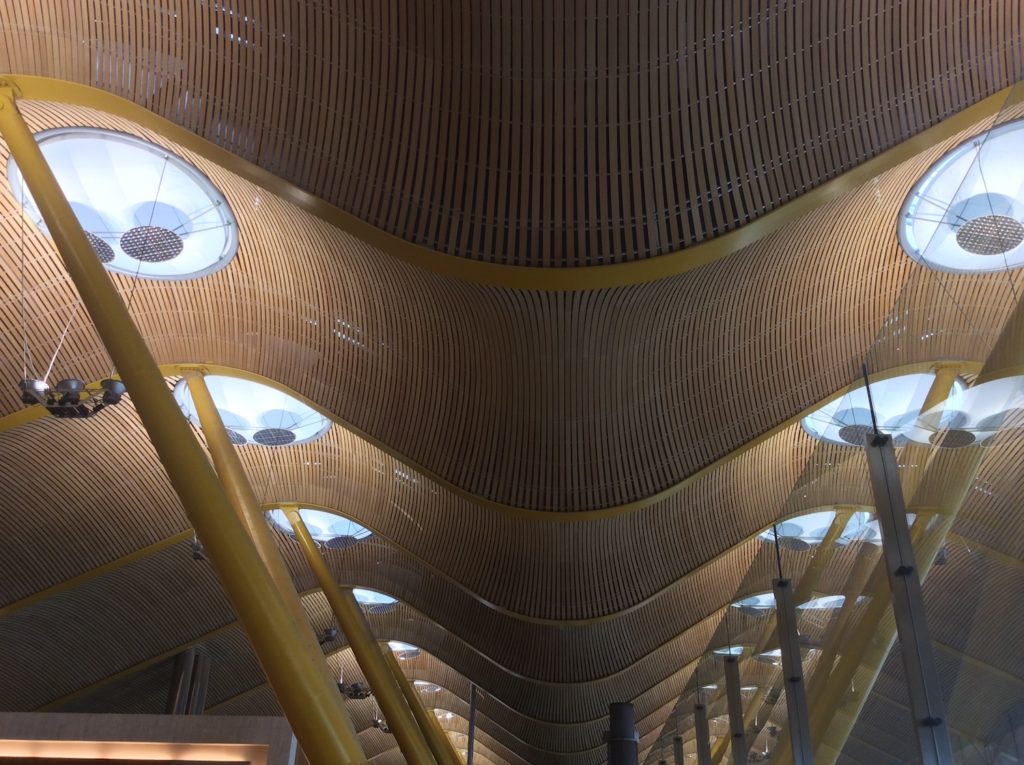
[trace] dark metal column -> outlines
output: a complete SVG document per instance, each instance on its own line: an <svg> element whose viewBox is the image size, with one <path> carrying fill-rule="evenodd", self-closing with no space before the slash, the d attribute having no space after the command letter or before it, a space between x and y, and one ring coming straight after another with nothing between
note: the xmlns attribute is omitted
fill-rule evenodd
<svg viewBox="0 0 1024 765"><path fill-rule="evenodd" d="M681 736L676 736L673 740L674 765L684 765L684 761L683 740Z"/></svg>
<svg viewBox="0 0 1024 765"><path fill-rule="evenodd" d="M904 499L891 437L882 433L867 436L865 446L877 516L882 534L883 555L892 594L892 604L900 643L909 698L922 765L952 765L953 757L928 631L920 581L907 523Z"/></svg>
<svg viewBox="0 0 1024 765"><path fill-rule="evenodd" d="M738 658L734 656L727 656L724 661L727 698L731 740L732 762L736 765L746 765L747 759L747 750L745 740L745 728L743 714Z"/></svg>
<svg viewBox="0 0 1024 765"><path fill-rule="evenodd" d="M473 765L475 741L476 702L477 696L477 689L475 684L471 685L469 711L468 728L467 765Z"/></svg>
<svg viewBox="0 0 1024 765"><path fill-rule="evenodd" d="M797 621L792 582L787 579L775 579L773 585L776 607L776 624L781 654L788 715L789 729L794 765L813 765L813 751L810 738L809 717L802 671L802 662L797 627Z"/></svg>
<svg viewBox="0 0 1024 765"><path fill-rule="evenodd" d="M609 707L610 724L606 739L607 743L608 765L638 765L638 737L635 727L635 711L632 703L611 703Z"/></svg>
<svg viewBox="0 0 1024 765"><path fill-rule="evenodd" d="M187 714L194 715L202 715L205 709L210 668L210 657L205 654L198 654L194 662L188 698Z"/></svg>
<svg viewBox="0 0 1024 765"><path fill-rule="evenodd" d="M696 745L698 765L712 765L712 757L711 752L709 727L706 708L703 704L696 704L694 707L694 713L696 740Z"/></svg>
<svg viewBox="0 0 1024 765"><path fill-rule="evenodd" d="M179 654L175 660L173 676L165 709L166 714L179 715L187 713L189 691L191 686L194 662L196 655L196 649L192 647Z"/></svg>

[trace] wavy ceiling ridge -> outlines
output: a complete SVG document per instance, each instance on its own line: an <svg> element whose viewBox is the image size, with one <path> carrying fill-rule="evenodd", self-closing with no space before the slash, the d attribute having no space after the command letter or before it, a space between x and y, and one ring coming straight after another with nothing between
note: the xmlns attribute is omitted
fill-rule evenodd
<svg viewBox="0 0 1024 765"><path fill-rule="evenodd" d="M734 432L714 427L715 407L688 419L682 412L701 406L694 393L730 359L737 334L749 331L734 317L727 325L714 319L725 295L705 296L698 282L664 280L622 290L570 293L556 299L548 293L484 289L390 266L386 256L330 226L314 226L286 201L253 200L254 186L211 164L200 169L218 174L239 214L249 261L187 286L191 299L210 310L229 293L241 308L231 338L200 330L195 320L182 315L182 329L169 333L166 318L181 301L180 286L145 283L136 296L138 322L160 362L180 361L187 346L228 367L264 373L307 397L351 431L474 504L537 521L598 521L666 502L740 446L768 436L827 392L850 381L812 358L801 364L821 378L812 383L765 380L764 385L786 385L784 398L751 410L750 421ZM692 277L732 285L729 303L737 303L765 279L778 279L788 264L760 256L781 244L777 233L751 246L762 259L764 273L748 273L751 260L725 259ZM901 260L891 234L870 226L858 255L871 275L895 295L905 286L910 266ZM28 101L30 116L41 127L81 120L150 133L101 112ZM843 215L885 214L889 205L898 206L907 180L893 175L881 197L882 186L842 198ZM950 315L964 327L944 333L931 356L969 357L980 352L973 305L964 316ZM606 345L651 367L642 386L599 373ZM722 350L695 367L680 368L679 352L693 343L701 324L710 323L721 337ZM806 248L820 245L821 225L838 213L835 200L790 226ZM309 251L316 279L304 278L275 254L285 231L303 237L289 244ZM392 314L395 327L376 336L377 318L358 318L371 298L416 307L415 315ZM83 328L66 345L106 374L102 345ZM537 374L570 380L576 389L558 394L558 401L536 401ZM860 322L862 339L818 345L820 354L860 356L870 326ZM329 347L321 337L342 316L350 324L354 348ZM72 298L59 277L38 288L36 299L50 304ZM564 421L523 419L523 412L565 400ZM519 460L542 434L553 453L546 459ZM466 370L464 355L471 351L495 361L493 369ZM451 320L465 307L482 328L475 335ZM733 380L720 388L730 399L759 397ZM462 368L457 387L471 392L470 406L456 407L452 374ZM431 285L441 291L428 314L415 292ZM293 285L285 306L269 286L284 281ZM821 281L828 262L808 254L802 267L817 269ZM579 345L584 331L608 336L597 346L590 338ZM768 359L756 357L742 375L754 374ZM525 369L504 368L518 358L536 361ZM749 338L743 348L764 347L768 338ZM542 314L526 321L521 312L532 306ZM1003 289L994 280L979 280L986 290ZM931 306L938 298L923 292L919 300ZM694 441L701 433L713 435L697 449ZM594 418L591 408L599 406L610 415ZM260 241L270 222L275 237ZM912 163L920 167L941 147ZM611 449L623 438L631 449ZM763 330L777 334L787 329L782 325ZM561 358L557 370L543 360ZM339 256L351 249L352 264ZM49 247L41 236L32 246ZM511 417L512 428L496 426ZM401 367L382 367L391 358Z"/></svg>

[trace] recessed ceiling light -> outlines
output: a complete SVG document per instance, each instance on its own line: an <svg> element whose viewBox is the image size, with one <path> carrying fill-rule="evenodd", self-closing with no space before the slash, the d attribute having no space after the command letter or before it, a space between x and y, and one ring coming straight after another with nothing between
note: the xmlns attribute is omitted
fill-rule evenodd
<svg viewBox="0 0 1024 765"><path fill-rule="evenodd" d="M909 433L916 426L918 417L934 379L934 372L903 375L874 381L870 383L871 399L870 403L865 385L860 384L803 418L801 425L808 434L819 440L842 445L863 446L867 435L872 432L871 402L875 408L879 431L891 435L897 445L905 442ZM953 384L953 395L964 390L964 383L958 379Z"/></svg>
<svg viewBox="0 0 1024 765"><path fill-rule="evenodd" d="M929 169L914 187L904 204L899 219L898 234L902 247L915 260L938 270L962 272L987 272L1024 266L1024 197L1021 180L1024 175L1024 158L1020 149L1024 138L1024 121L1019 120L998 126L961 144L945 155Z"/></svg>
<svg viewBox="0 0 1024 765"><path fill-rule="evenodd" d="M223 195L199 169L162 147L128 134L96 128L72 127L44 131L35 135L38 144L102 264L110 271L153 279L185 279L201 277L222 268L234 257L238 248L238 225ZM13 158L8 159L7 174L12 194L41 231L49 232Z"/></svg>
<svg viewBox="0 0 1024 765"><path fill-rule="evenodd" d="M322 436L331 426L330 420L290 394L276 388L244 378L219 375L207 375L204 379L230 438L235 445L254 444L277 447L310 442ZM174 395L186 416L197 427L201 427L186 380L182 379L175 387Z"/></svg>
<svg viewBox="0 0 1024 765"><path fill-rule="evenodd" d="M311 537L331 549L341 549L353 545L358 541L372 536L372 532L354 521L334 513L319 510L303 508L299 510L299 514ZM267 518L276 528L289 535L293 534L291 524L285 512L279 508L267 512Z"/></svg>

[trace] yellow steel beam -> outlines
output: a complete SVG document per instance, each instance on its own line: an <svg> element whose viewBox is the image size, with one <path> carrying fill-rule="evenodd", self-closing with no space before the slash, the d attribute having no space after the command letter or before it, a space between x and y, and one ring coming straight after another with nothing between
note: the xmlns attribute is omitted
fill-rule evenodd
<svg viewBox="0 0 1024 765"><path fill-rule="evenodd" d="M413 684L406 676L393 652L386 645L381 648L386 661L410 708L422 733L439 765L459 765L460 761L449 738L443 734L434 714L430 713L424 706Z"/></svg>
<svg viewBox="0 0 1024 765"><path fill-rule="evenodd" d="M388 724L406 757L410 762L427 765L435 760L395 679L385 661L365 615L350 589L343 590L335 581L295 506L284 506L284 510L309 564L318 581L357 660L387 720Z"/></svg>
<svg viewBox="0 0 1024 765"><path fill-rule="evenodd" d="M19 600L0 607L0 617L9 615L19 610L71 590L107 573L113 572L144 558L192 538L195 532L190 528L147 546L138 549L126 555L98 566Z"/></svg>
<svg viewBox="0 0 1024 765"><path fill-rule="evenodd" d="M215 638L239 626L238 621L232 621L206 633L186 643L174 647L83 687L52 700L34 710L36 712L60 711L61 707L73 701L87 696L101 688L125 678L130 677L162 662L171 659L189 648Z"/></svg>
<svg viewBox="0 0 1024 765"><path fill-rule="evenodd" d="M200 370L186 371L185 380L213 462L235 512L246 528L269 574L292 616L296 626L301 633L309 657L331 684L335 683L323 657L322 651L297 594L291 577L249 481L235 447L231 442ZM348 730L355 741L355 731L349 720Z"/></svg>
<svg viewBox="0 0 1024 765"><path fill-rule="evenodd" d="M214 471L179 410L121 298L103 268L28 127L15 105L15 88L8 82L0 82L0 130L18 166L98 333L121 376L189 518L196 529L230 599L245 626L257 654L278 695L304 752L315 765L335 765L362 760L344 738L346 715L335 686L329 684L300 649L302 636L263 565L242 523L238 519Z"/></svg>

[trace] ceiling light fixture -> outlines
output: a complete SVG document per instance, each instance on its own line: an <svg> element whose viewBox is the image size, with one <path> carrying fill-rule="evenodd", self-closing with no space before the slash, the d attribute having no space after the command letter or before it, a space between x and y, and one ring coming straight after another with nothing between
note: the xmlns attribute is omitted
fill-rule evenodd
<svg viewBox="0 0 1024 765"><path fill-rule="evenodd" d="M74 378L67 378L58 381L52 390L44 380L34 379L24 379L19 382L19 391L22 402L28 405L41 405L52 415L59 418L74 418L78 419L92 417L106 407L120 403L125 392L125 386L120 380L104 379L97 385L88 385L81 380Z"/></svg>

